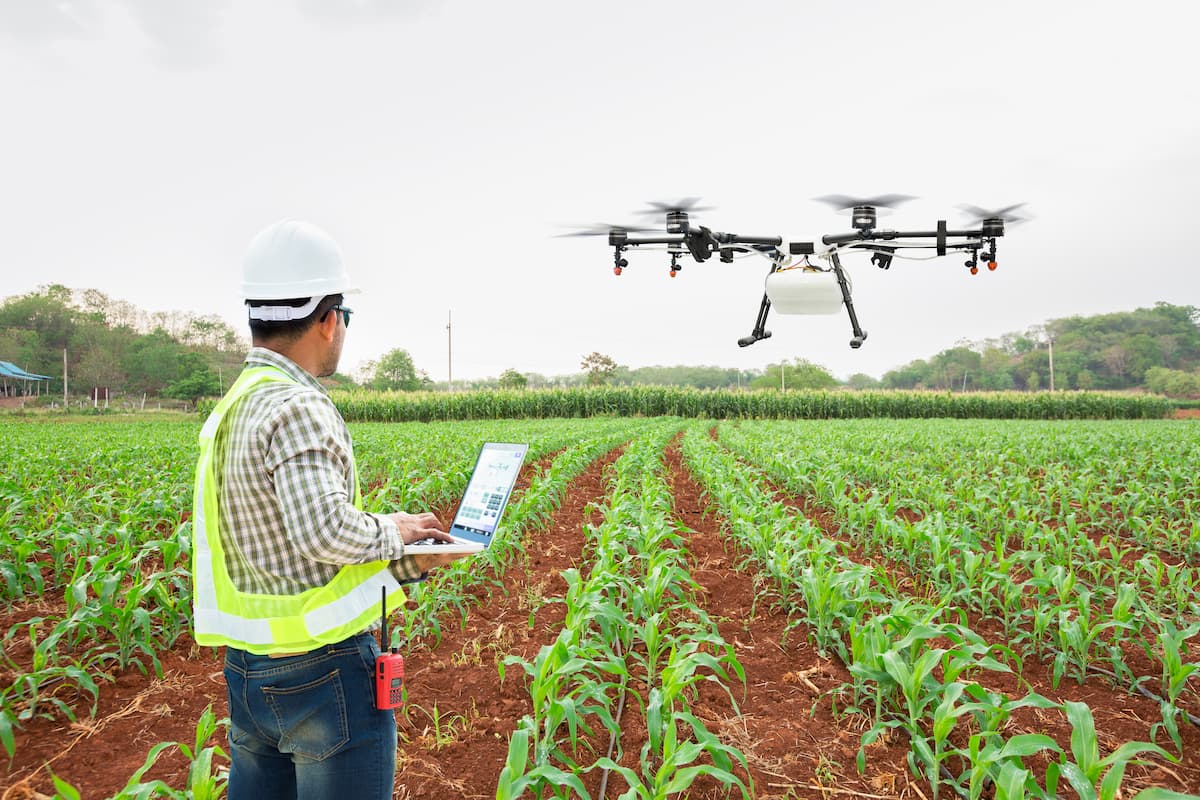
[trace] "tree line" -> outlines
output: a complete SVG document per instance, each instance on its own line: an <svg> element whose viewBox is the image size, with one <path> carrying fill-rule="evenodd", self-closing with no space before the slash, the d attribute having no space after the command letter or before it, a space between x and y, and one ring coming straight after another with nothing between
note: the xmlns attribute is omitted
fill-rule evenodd
<svg viewBox="0 0 1200 800"><path fill-rule="evenodd" d="M65 351L67 384L72 394L81 395L100 388L111 394L145 395L189 400L218 393L238 372L247 347L247 341L216 316L200 316L183 312L146 313L127 301L116 300L94 289L78 291L55 283L23 295L6 298L0 306L0 360L12 362L25 371L52 377L41 388L42 392L62 396Z"/></svg>
<svg viewBox="0 0 1200 800"><path fill-rule="evenodd" d="M967 342L890 371L878 379L859 373L841 383L823 366L801 359L786 360L759 370L690 365L627 367L596 351L583 357L577 374L551 376L509 368L500 377L456 382L454 389L570 387L580 385L642 386L650 385L713 389L748 388L829 389L834 387L976 391L1060 389L1144 389L1174 397L1200 397L1200 308L1161 303L1132 311L1052 320L1029 331L977 342ZM58 284L0 302L0 358L32 373L53 376L42 391L61 395L64 349L70 387L77 396L102 386L112 393L187 399L220 394L240 369L249 341L218 317L176 312L147 312L95 290L73 290ZM407 350L396 348L361 367L357 380L340 373L323 381L332 387L411 391L448 388L417 367Z"/></svg>

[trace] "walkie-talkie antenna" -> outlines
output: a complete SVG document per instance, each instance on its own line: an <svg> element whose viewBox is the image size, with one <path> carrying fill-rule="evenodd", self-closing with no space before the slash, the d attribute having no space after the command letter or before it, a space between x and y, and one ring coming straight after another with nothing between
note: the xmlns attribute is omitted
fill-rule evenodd
<svg viewBox="0 0 1200 800"><path fill-rule="evenodd" d="M380 648L382 652L388 652L390 643L388 636L388 626L387 619L386 598L387 588L385 584L381 588L381 610L382 622Z"/></svg>

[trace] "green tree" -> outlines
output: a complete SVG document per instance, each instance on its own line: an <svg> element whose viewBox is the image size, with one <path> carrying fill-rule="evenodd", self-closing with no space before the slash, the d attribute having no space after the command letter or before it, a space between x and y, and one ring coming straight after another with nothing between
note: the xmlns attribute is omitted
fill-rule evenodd
<svg viewBox="0 0 1200 800"><path fill-rule="evenodd" d="M522 389L526 387L527 383L527 379L524 375L512 368L508 368L499 376L499 384L500 388L509 389Z"/></svg>
<svg viewBox="0 0 1200 800"><path fill-rule="evenodd" d="M597 352L593 352L582 358L581 369L587 373L588 384L594 386L603 385L617 369L618 364L610 357Z"/></svg>
<svg viewBox="0 0 1200 800"><path fill-rule="evenodd" d="M847 384L851 389L862 390L878 388L880 385L880 381L864 373L856 373L848 379Z"/></svg>
<svg viewBox="0 0 1200 800"><path fill-rule="evenodd" d="M135 392L157 395L163 391L165 387L181 377L181 360L187 352L185 348L159 327L150 334L141 337L131 345L124 364L129 389Z"/></svg>
<svg viewBox="0 0 1200 800"><path fill-rule="evenodd" d="M428 379L418 372L410 355L406 350L397 348L387 352L376 362L370 362L367 367L371 377L368 384L371 388L379 390L391 390L412 391L420 389Z"/></svg>
<svg viewBox="0 0 1200 800"><path fill-rule="evenodd" d="M182 377L168 385L162 393L165 397L193 402L202 397L219 395L220 389L218 376L201 354L194 352L187 352L180 358L179 371Z"/></svg>
<svg viewBox="0 0 1200 800"><path fill-rule="evenodd" d="M826 368L803 359L769 365L765 374L754 379L750 384L751 388L780 388L782 382L785 389L829 389L838 386L838 381Z"/></svg>

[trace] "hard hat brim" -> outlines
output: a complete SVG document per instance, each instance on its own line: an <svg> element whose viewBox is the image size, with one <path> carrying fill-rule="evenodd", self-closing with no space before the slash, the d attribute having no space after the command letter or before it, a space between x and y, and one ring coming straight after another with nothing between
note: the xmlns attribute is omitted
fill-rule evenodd
<svg viewBox="0 0 1200 800"><path fill-rule="evenodd" d="M310 281L308 282L294 282L286 285L272 284L242 284L242 296L245 301L263 301L322 297L337 294L348 295L361 293L361 288L356 286L346 287L339 282L321 281Z"/></svg>

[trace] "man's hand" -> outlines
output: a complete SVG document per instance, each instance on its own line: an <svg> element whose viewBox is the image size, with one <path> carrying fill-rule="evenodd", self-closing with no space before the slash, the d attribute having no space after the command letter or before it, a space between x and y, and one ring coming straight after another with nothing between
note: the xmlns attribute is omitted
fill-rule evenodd
<svg viewBox="0 0 1200 800"><path fill-rule="evenodd" d="M427 512L419 514L396 513L387 515L398 525L404 544L429 538L444 542L452 542L453 538L445 531L444 527L434 514ZM427 572L434 568L445 566L472 553L435 554L413 555L415 563L422 572Z"/></svg>
<svg viewBox="0 0 1200 800"><path fill-rule="evenodd" d="M397 524L401 534L402 541L406 544L429 538L445 542L453 542L452 537L446 532L444 527L434 514L427 512L419 514L395 513L387 515Z"/></svg>

